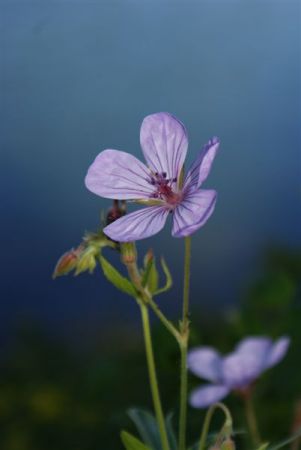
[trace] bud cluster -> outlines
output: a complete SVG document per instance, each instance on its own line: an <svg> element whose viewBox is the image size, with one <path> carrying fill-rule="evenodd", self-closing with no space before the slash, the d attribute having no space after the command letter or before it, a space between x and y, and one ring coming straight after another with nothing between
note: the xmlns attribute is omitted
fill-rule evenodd
<svg viewBox="0 0 301 450"><path fill-rule="evenodd" d="M86 233L79 246L68 251L61 256L54 269L53 278L60 276L66 275L73 271L75 275L85 272L93 273L97 264L97 260L100 255L102 248L109 247L119 250L119 243L113 241L104 234L101 228L97 233ZM123 203L119 205L118 201L114 201L112 206L108 211L104 220L103 226L107 225L125 214L125 204Z"/></svg>

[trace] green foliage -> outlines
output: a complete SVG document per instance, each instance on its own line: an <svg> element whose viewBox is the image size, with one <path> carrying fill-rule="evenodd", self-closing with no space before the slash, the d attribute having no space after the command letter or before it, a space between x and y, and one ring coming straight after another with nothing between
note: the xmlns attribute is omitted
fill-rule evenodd
<svg viewBox="0 0 301 450"><path fill-rule="evenodd" d="M155 296L161 294L165 292L171 288L173 283L171 274L167 265L163 257L160 260L163 272L164 272L166 280L165 281L165 285L159 289L159 274L156 265L156 260L151 251L149 251L146 255L144 259L144 267L142 271L142 283L143 287L147 287L150 293L151 293Z"/></svg>
<svg viewBox="0 0 301 450"><path fill-rule="evenodd" d="M125 431L122 431L121 434L121 439L126 449L127 450L151 450L150 447L146 446L145 444L129 433Z"/></svg>
<svg viewBox="0 0 301 450"><path fill-rule="evenodd" d="M166 280L165 285L154 292L154 295L162 294L163 293L170 289L172 286L172 277L168 267L163 257L161 259L161 265L166 278Z"/></svg>
<svg viewBox="0 0 301 450"><path fill-rule="evenodd" d="M127 294L135 298L137 295L135 288L131 282L117 271L103 256L99 256L99 260L104 274L107 279L118 289Z"/></svg>
<svg viewBox="0 0 301 450"><path fill-rule="evenodd" d="M158 287L158 279L159 277L158 272L156 266L156 261L151 251L149 251L146 255L144 259L144 269L142 273L142 283L143 287L147 287L150 292L152 294L157 291Z"/></svg>
<svg viewBox="0 0 301 450"><path fill-rule="evenodd" d="M139 327L133 330L131 326L121 329L110 323L110 334L100 328L95 334L95 347L77 353L53 338L49 340L44 333L34 331L33 324L15 340L16 344L1 358L0 377L0 450L93 450L101 447L106 450L116 450L121 448L119 429L127 429L135 435L135 428L124 412L131 403L152 409L147 383L144 349ZM296 415L294 408L301 396L300 378L301 318L301 295L300 284L301 274L300 255L296 252L274 249L262 263L262 271L249 288L239 308L229 315L209 315L205 309L200 317L197 310L192 316L191 346L202 344L216 347L222 352L228 352L246 334L263 334L275 337L285 334L292 336L292 344L287 356L280 364L264 374L256 384L254 401L262 437L269 442L281 441L276 447L272 444L265 450L273 450L290 445L292 438L280 441L291 432ZM178 415L178 375L179 360L177 344L159 324L153 329L157 368L164 405L167 409L175 411L175 423ZM204 415L204 411L188 408L188 432L189 442L197 442L190 450L197 450ZM239 398L232 394L225 400L234 418L234 428L246 430L243 407ZM235 435L235 443L240 450L253 450L245 433ZM201 381L189 374L190 390L199 385ZM220 417L213 418L212 431L220 427ZM127 285L126 292L133 295L132 286ZM109 266L104 263L108 275L113 276ZM117 273L122 285L125 277ZM175 443L169 434L171 445Z"/></svg>
<svg viewBox="0 0 301 450"><path fill-rule="evenodd" d="M128 411L129 416L135 424L140 435L144 442L152 448L152 450L161 450L160 436L157 423L153 415L146 411L137 408L133 408Z"/></svg>
<svg viewBox="0 0 301 450"><path fill-rule="evenodd" d="M177 437L174 430L173 425L173 414L171 413L167 416L166 421L166 427L168 438L170 445L170 450L177 450L178 446L177 445Z"/></svg>
<svg viewBox="0 0 301 450"><path fill-rule="evenodd" d="M277 450L286 446L293 443L293 442L297 442L297 448L299 447L298 443L298 439L300 444L301 431L301 427L300 430L295 433L291 436L283 440L276 444L271 447L268 447L268 450Z"/></svg>
<svg viewBox="0 0 301 450"><path fill-rule="evenodd" d="M264 443L260 445L256 450L267 450L267 449L269 445L269 443Z"/></svg>
<svg viewBox="0 0 301 450"><path fill-rule="evenodd" d="M160 435L158 426L155 418L152 414L147 411L137 408L133 408L128 411L129 416L135 424L138 431L142 439L149 445L152 450L161 450ZM170 450L177 450L177 439L175 433L173 429L172 420L172 413L166 417L166 428L169 442L170 446Z"/></svg>

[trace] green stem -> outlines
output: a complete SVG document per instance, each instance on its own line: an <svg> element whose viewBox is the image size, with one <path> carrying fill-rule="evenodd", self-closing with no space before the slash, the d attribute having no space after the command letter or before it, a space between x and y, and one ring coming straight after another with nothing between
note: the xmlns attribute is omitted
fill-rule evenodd
<svg viewBox="0 0 301 450"><path fill-rule="evenodd" d="M209 429L212 418L214 413L218 408L222 410L224 412L226 419L223 428L223 430L231 435L232 429L232 420L231 415L228 409L224 404L220 403L216 403L209 408L206 414L204 423L201 434L199 447L198 450L205 450L207 436L208 436Z"/></svg>
<svg viewBox="0 0 301 450"><path fill-rule="evenodd" d="M147 303L162 323L166 328L175 338L178 342L180 345L181 339L181 335L177 329L166 317L162 312L156 303L152 298L150 295L147 300Z"/></svg>
<svg viewBox="0 0 301 450"><path fill-rule="evenodd" d="M146 353L149 374L150 384L155 412L157 421L159 428L163 450L168 450L170 449L167 435L164 416L161 404L161 401L158 386L158 382L157 378L153 351L152 344L150 328L148 309L145 304L142 303L140 304L142 319L144 336Z"/></svg>
<svg viewBox="0 0 301 450"><path fill-rule="evenodd" d="M183 312L181 326L181 340L180 344L181 356L181 360L180 403L179 432L179 450L186 450L186 433L187 411L187 384L188 380L187 371L187 350L189 338L189 300L190 278L191 241L191 237L185 237L185 248L184 271L183 305Z"/></svg>
<svg viewBox="0 0 301 450"><path fill-rule="evenodd" d="M158 424L162 446L162 450L170 450L163 411L160 396L157 377L153 350L147 302L148 298L147 294L141 283L141 276L138 269L135 256L136 254L135 244L132 243L122 248L123 257L122 260L126 266L128 271L129 277L139 293L139 298L136 299L140 307L141 312L146 354L147 363L149 375L150 386L153 402L156 418ZM129 252L125 255L125 251Z"/></svg>
<svg viewBox="0 0 301 450"><path fill-rule="evenodd" d="M261 439L259 431L255 412L253 404L251 392L249 394L244 396L245 410L246 418L248 426L254 445L258 446L261 442Z"/></svg>

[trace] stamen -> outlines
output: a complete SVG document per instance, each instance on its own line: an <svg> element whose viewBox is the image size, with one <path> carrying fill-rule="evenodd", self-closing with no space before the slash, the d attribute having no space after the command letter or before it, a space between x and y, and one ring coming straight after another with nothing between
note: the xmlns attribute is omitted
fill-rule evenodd
<svg viewBox="0 0 301 450"><path fill-rule="evenodd" d="M155 191L150 195L150 198L159 199L167 203L173 209L176 204L180 201L180 197L179 193L173 191L173 183L177 183L177 178L167 179L167 172L160 172L162 173L154 172L150 177L148 181L154 187Z"/></svg>

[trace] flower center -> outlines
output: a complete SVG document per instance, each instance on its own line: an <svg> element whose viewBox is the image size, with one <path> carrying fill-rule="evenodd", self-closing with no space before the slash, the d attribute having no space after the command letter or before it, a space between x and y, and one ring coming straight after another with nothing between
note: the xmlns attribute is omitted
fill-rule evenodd
<svg viewBox="0 0 301 450"><path fill-rule="evenodd" d="M166 178L167 175L165 171L161 173L157 173L153 174L149 182L154 186L155 190L152 194L150 198L160 199L167 203L172 210L177 204L179 204L182 198L182 194L179 192L173 190L173 185L177 184L177 178L171 179Z"/></svg>

